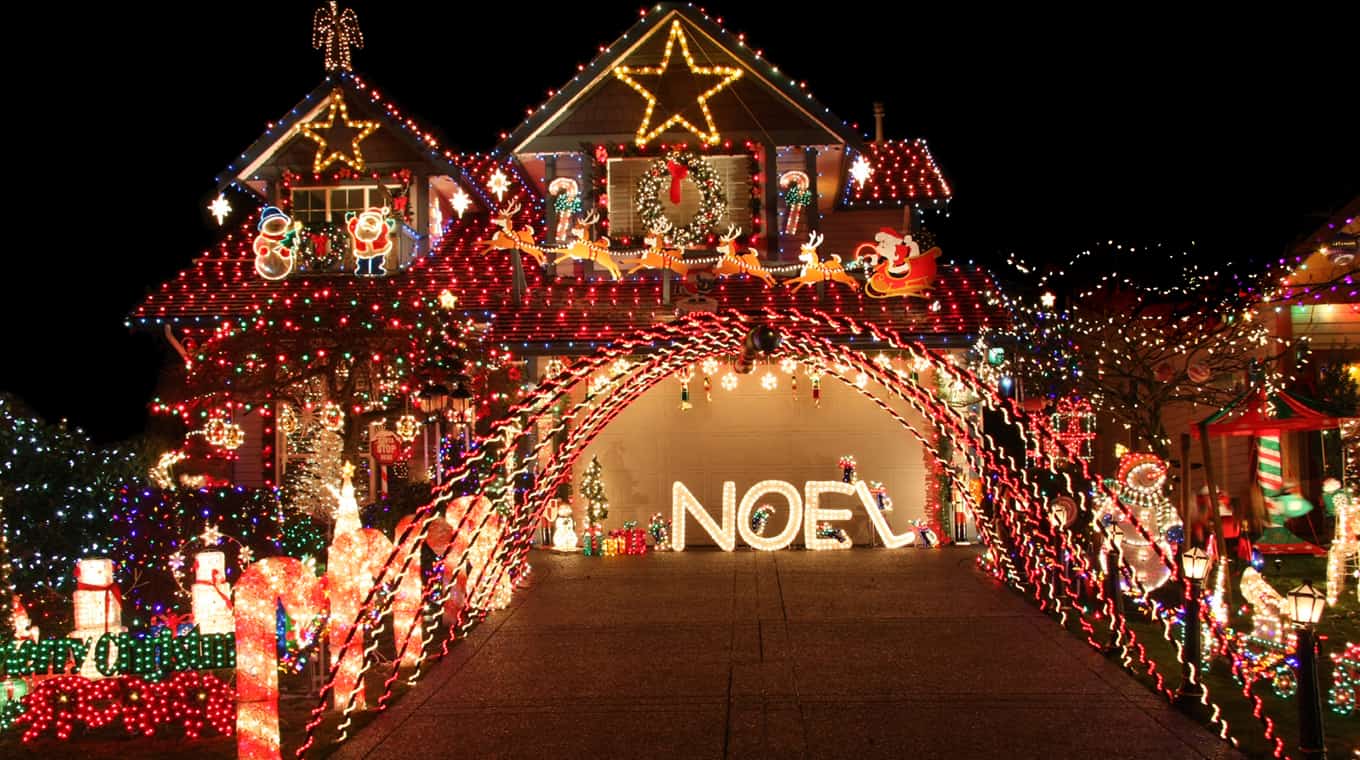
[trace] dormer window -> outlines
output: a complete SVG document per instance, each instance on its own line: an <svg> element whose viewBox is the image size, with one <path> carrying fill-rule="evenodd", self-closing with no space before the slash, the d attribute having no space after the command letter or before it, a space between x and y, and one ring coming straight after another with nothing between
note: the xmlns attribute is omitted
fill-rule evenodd
<svg viewBox="0 0 1360 760"><path fill-rule="evenodd" d="M295 187L291 191L293 217L307 226L328 222L344 224L346 211L360 212L368 208L390 206L393 195L401 190L400 185L387 185L386 190L376 185L344 185L329 187Z"/></svg>

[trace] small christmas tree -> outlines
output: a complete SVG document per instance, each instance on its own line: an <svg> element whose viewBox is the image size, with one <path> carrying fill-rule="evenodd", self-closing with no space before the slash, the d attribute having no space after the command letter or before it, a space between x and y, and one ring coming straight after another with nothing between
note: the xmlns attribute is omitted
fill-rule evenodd
<svg viewBox="0 0 1360 760"><path fill-rule="evenodd" d="M608 503L603 483L601 478L602 468L597 457L593 457L584 474L581 486L581 494L587 500L586 511L586 521L588 526L601 524L608 515Z"/></svg>

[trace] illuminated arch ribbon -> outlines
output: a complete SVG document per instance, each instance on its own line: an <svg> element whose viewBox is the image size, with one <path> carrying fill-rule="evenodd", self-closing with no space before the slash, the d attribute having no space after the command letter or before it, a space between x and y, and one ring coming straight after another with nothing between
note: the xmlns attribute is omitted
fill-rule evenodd
<svg viewBox="0 0 1360 760"><path fill-rule="evenodd" d="M951 439L957 435L975 444L997 470L1007 476L986 485L1001 506L996 511L998 533L983 539L1004 565L1006 553L1001 543L1020 548L1024 576L1012 569L1006 573L1008 582L1032 594L1041 606L1056 605L1059 612L1063 606L1051 584L1046 584L1047 600L1039 595L1038 580L1050 576L1054 548L1072 549L1082 572L1091 572L1082 551L1065 531L1059 534L1056 547L1045 548L1038 542L1025 540L1035 531L1051 528L1051 521L1041 520L1048 506L1044 500L1035 501L1039 488L1010 456L1000 463L990 451L996 446L974 423L964 424L950 418L951 409L930 392L906 382L904 378L887 376L852 350L832 345L829 352L850 360L846 362L871 375L896 396L907 400L928 417L949 424ZM569 386L585 378L617 356L632 354L639 344L683 335L682 326L691 328L690 342L694 342L697 333L702 332L709 352L731 350L727 344L733 336L754 324L752 318L731 314L692 317L670 326L648 329L597 352L592 358L572 366L558 382L549 382L527 402L516 407L483 441L505 435L512 420L521 432L509 438L516 445L524 433ZM789 331L789 323L815 321L824 327L828 322L854 334L867 332L894 348L927 358L931 364L963 377L987 406L1003 414L1008 424L1018 427L1026 441L1052 438L1043 425L1036 425L1010 401L1001 401L966 370L952 366L922 347L899 339L896 334L847 319L814 312L815 319L797 311L770 322ZM515 512L510 530L504 532L513 540L501 543L488 567L496 567L500 573L516 564L510 560L527 550L527 541L522 537L515 539L518 527L536 515L546 502L547 485L568 475L571 456L563 456L553 470ZM656 356L632 370L635 375L646 378L646 382L630 384L627 394L616 392L593 412L592 424L572 432L577 452L626 404L671 373L657 371L666 352L656 352ZM1157 680L1160 692L1171 693L1161 684L1161 677L1133 635L1117 620L1120 642L1124 647L1126 666L1135 657ZM448 497L448 488L418 514L408 530L427 531L435 505ZM481 450L465 464L454 469L448 484L458 483L467 478L472 465L488 456ZM1067 606L1083 615L1083 626L1089 635L1093 630L1084 618L1084 611L1070 582L1063 591L1068 598ZM590 401L584 401L573 408L558 428L574 418ZM712 340L715 328L722 328L729 337L724 341ZM1070 494L1087 510L1085 493ZM466 630L462 624L450 632L451 639ZM478 618L480 610L470 609L467 618ZM1266 736L1272 737L1272 726L1266 718ZM486 523L485 518L472 532L476 536ZM1222 641L1222 628L1214 628L1215 635ZM1103 600L1107 610L1112 611L1112 600ZM505 465L510 457L502 457L498 465ZM1054 466L1053 457L1049 455L1047 465ZM457 564L465 562L466 549ZM800 348L817 347L813 342ZM402 562L409 562L409 550ZM457 529L463 531L465 518ZM1006 508L1006 499L1015 500ZM1008 473L1018 472L1018 480ZM1144 527L1135 527L1146 535ZM1062 443L1054 449L1062 451ZM315 719L308 732L315 728Z"/></svg>

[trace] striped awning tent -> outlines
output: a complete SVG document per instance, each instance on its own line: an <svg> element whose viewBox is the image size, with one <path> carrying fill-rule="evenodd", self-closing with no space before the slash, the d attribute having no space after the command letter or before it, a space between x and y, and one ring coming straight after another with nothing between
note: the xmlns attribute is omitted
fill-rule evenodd
<svg viewBox="0 0 1360 760"><path fill-rule="evenodd" d="M1284 391L1268 393L1263 390L1250 390L1240 396L1229 405L1211 415L1192 428L1191 433L1198 438L1202 429L1210 436L1245 436L1274 437L1277 463L1279 449L1278 438L1283 432L1321 430L1338 427L1344 418L1317 401Z"/></svg>

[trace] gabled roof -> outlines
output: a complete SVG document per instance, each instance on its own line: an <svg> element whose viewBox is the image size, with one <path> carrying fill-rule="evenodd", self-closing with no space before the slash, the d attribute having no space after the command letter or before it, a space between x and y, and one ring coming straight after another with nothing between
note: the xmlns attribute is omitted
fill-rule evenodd
<svg viewBox="0 0 1360 760"><path fill-rule="evenodd" d="M488 212L468 213L464 219L451 219L433 252L412 263L407 269L384 277L357 277L347 274L298 274L276 282L263 279L255 271L251 247L259 212L257 208L211 250L196 257L190 266L152 292L130 313L127 326L150 329L166 323L185 328L212 329L223 321L245 319L272 307L293 309L300 316L315 304L324 304L323 308L355 308L357 304L388 304L411 297L434 297L445 287L467 278L456 269L467 261L450 259L445 252L471 246L490 226ZM512 159L482 154L448 154L469 185L484 188L497 167L507 172L512 184L504 203L518 201L523 209L517 217L517 226L532 225L541 230L543 200ZM497 288L506 289L511 278L507 270ZM492 198L484 208L499 208Z"/></svg>
<svg viewBox="0 0 1360 760"><path fill-rule="evenodd" d="M209 331L222 322L270 318L302 320L335 313L388 313L437 296L445 288L458 295L459 308L492 325L492 338L520 353L587 351L633 329L669 319L688 296L680 284L673 286L672 304L664 304L661 279L654 272L615 281L606 276L550 278L526 256L523 260L528 289L521 303L513 301L511 255L503 250L484 253L478 243L492 232L486 212L451 221L437 251L392 277L309 276L271 282L255 276L249 242L253 227L245 225L216 251L200 257L194 265L147 297L129 318L129 326L148 328L171 323L182 329ZM983 327L1005 328L1010 318L996 302L992 277L980 266L940 266L931 301L898 298L876 299L832 285L819 301L812 287L796 293L784 285L768 288L754 278L721 279L710 295L713 308L755 312L795 308L851 317L894 329L909 338L944 347L970 345ZM823 335L837 341L866 342L866 338L841 334L828 323ZM515 225L539 224L535 215L525 210Z"/></svg>
<svg viewBox="0 0 1360 760"><path fill-rule="evenodd" d="M256 168L297 139L296 128L316 117L328 104L333 91L340 91L349 107L360 110L365 118L377 120L386 131L423 157L435 168L452 176L487 207L494 207L494 200L487 193L484 185L473 182L463 174L459 153L442 147L436 135L402 113L401 109L358 76L349 71L328 72L322 82L282 117L271 124L266 131L215 178L219 189L234 185L247 192L256 192L245 183Z"/></svg>
<svg viewBox="0 0 1360 760"><path fill-rule="evenodd" d="M613 73L617 64L654 65L659 62L673 21L680 20L692 44L701 51L695 57L707 65L725 58L740 65L746 74L711 99L710 106L716 111L722 102L730 105L728 118L754 122L746 132L761 132L779 144L847 144L859 148L861 139L852 128L814 98L802 85L765 60L760 52L750 49L741 37L731 34L693 6L661 2L648 11L638 22L539 107L498 146L509 153L576 151L589 136L597 141L630 142L642 118L644 101ZM788 112L800 114L804 129L792 131L779 143L779 134L767 133L760 122L761 113L772 113L776 105ZM601 100L601 105L580 118L586 123L555 135L591 98ZM724 135L744 131L724 129L718 124ZM697 138L688 134L689 143Z"/></svg>
<svg viewBox="0 0 1360 760"><path fill-rule="evenodd" d="M886 208L941 203L952 199L952 190L935 161L925 141L919 138L915 140L872 142L866 145L863 154L874 170L863 186L848 176L839 201L840 207L847 209Z"/></svg>

